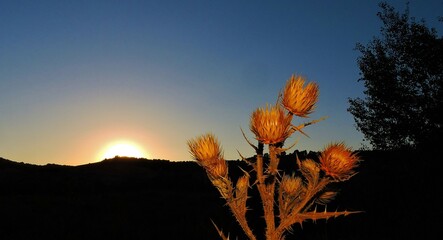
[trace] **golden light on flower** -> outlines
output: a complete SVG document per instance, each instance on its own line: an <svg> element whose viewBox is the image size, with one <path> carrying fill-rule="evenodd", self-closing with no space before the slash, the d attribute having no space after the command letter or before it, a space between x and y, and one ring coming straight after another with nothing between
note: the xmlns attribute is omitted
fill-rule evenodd
<svg viewBox="0 0 443 240"><path fill-rule="evenodd" d="M359 160L357 155L352 152L350 148L346 147L344 143L334 143L327 146L321 154L320 158L321 168L325 173L326 175L331 177L336 180L342 181L347 180L355 174L354 168L357 167Z"/></svg>
<svg viewBox="0 0 443 240"><path fill-rule="evenodd" d="M275 106L270 106L268 105L264 108L259 108L255 110L252 114L250 121L250 130L256 135L256 139L261 142L265 144L273 144L277 143L282 142L290 135L290 129L292 117L291 115L286 115L281 107L277 105Z"/></svg>
<svg viewBox="0 0 443 240"><path fill-rule="evenodd" d="M216 160L210 164L205 167L208 173L209 174L213 177L227 177L228 172L228 168L225 160L223 159L218 159L220 160Z"/></svg>
<svg viewBox="0 0 443 240"><path fill-rule="evenodd" d="M360 211L339 211L329 212L325 210L320 212L316 210L317 203L325 205L335 198L337 192L326 188L328 184L346 180L353 176L359 159L353 152L342 143L336 143L328 145L321 154L318 161L307 158L300 160L296 154L297 171L291 175L281 174L278 166L283 152L292 147L283 148L285 140L296 131L303 133L300 129L323 120L323 118L296 126L291 125L293 116L306 117L313 112L319 93L317 83L308 83L305 87L305 80L299 76L292 75L285 86L283 94L276 105L267 105L252 112L249 125L250 130L255 134L255 138L259 141L258 145L252 144L242 132L246 140L257 154L252 158L241 158L253 169L249 171L243 171L244 175L238 178L235 187L228 174L228 162L224 160L219 143L212 134L206 134L188 141L189 150L193 157L205 170L210 181L226 202L235 218L248 238L252 240L258 239L250 226L246 215L248 208L247 200L256 194L248 195L250 177L254 178L251 187L255 186L263 208L262 215L266 226L263 237L270 239L283 239L285 234L291 230L293 225L309 219L314 221L339 216L346 216ZM218 228L214 222L216 229L222 239L230 239ZM268 156L264 156L264 144L267 144ZM256 173L251 176L250 172Z"/></svg>
<svg viewBox="0 0 443 240"><path fill-rule="evenodd" d="M318 163L311 159L308 159L301 161L302 167L302 169L306 170L306 171L311 173L314 174L318 173L320 170Z"/></svg>
<svg viewBox="0 0 443 240"><path fill-rule="evenodd" d="M284 176L283 177L281 183L281 187L283 191L284 192L291 196L294 195L295 195L300 191L302 190L302 179L299 177L291 177L286 175Z"/></svg>
<svg viewBox="0 0 443 240"><path fill-rule="evenodd" d="M308 83L305 87L305 81L304 77L292 75L290 79L288 80L284 89L282 103L285 108L293 114L300 117L307 117L308 114L312 113L315 108L315 105L318 99L319 92L318 85L314 82Z"/></svg>
<svg viewBox="0 0 443 240"><path fill-rule="evenodd" d="M224 161L222 150L218 141L214 135L210 133L208 133L194 139L188 141L189 150L194 159L202 166L206 169L207 173L213 178L226 177L228 173L228 169L225 159Z"/></svg>
<svg viewBox="0 0 443 240"><path fill-rule="evenodd" d="M203 165L207 165L217 160L222 158L222 150L218 141L214 135L210 133L208 133L199 137L192 139L187 142L190 152L193 158Z"/></svg>

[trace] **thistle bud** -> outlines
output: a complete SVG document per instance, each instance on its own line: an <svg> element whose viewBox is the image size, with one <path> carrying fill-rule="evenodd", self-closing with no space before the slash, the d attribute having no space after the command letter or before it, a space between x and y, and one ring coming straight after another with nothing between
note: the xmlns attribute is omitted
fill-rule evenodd
<svg viewBox="0 0 443 240"><path fill-rule="evenodd" d="M301 161L302 166L302 170L306 171L314 175L318 173L320 170L318 163L311 159L309 159Z"/></svg>
<svg viewBox="0 0 443 240"><path fill-rule="evenodd" d="M321 168L325 173L326 175L331 177L335 180L343 181L347 180L355 174L354 168L358 165L359 160L357 156L347 147L342 143L334 143L327 146L321 154L320 158Z"/></svg>
<svg viewBox="0 0 443 240"><path fill-rule="evenodd" d="M246 212L246 205L245 207L247 196L247 194L249 186L249 175L243 175L242 177L238 178L236 185L235 195L238 203L238 206L245 210Z"/></svg>
<svg viewBox="0 0 443 240"><path fill-rule="evenodd" d="M284 89L282 103L285 108L293 114L300 117L307 117L315 109L315 105L318 99L319 92L317 83L312 82L308 83L304 88L305 79L303 77L299 76L292 75L290 79L288 80Z"/></svg>
<svg viewBox="0 0 443 240"><path fill-rule="evenodd" d="M202 166L203 166L209 175L213 178L226 177L228 173L228 168L226 162L223 157L222 150L220 146L218 141L213 134L208 133L194 139L188 141L189 150L194 159Z"/></svg>
<svg viewBox="0 0 443 240"><path fill-rule="evenodd" d="M190 152L192 156L199 164L203 166L207 166L212 164L216 161L223 158L222 155L222 151L218 141L212 133L208 133L194 139L190 140L187 142Z"/></svg>
<svg viewBox="0 0 443 240"><path fill-rule="evenodd" d="M246 190L249 186L249 176L247 175L245 175L241 177L237 180L236 187L238 189L241 191L242 191Z"/></svg>
<svg viewBox="0 0 443 240"><path fill-rule="evenodd" d="M289 177L285 175L282 179L280 187L282 188L283 192L284 192L291 196L295 196L302 188L302 179L298 177Z"/></svg>
<svg viewBox="0 0 443 240"><path fill-rule="evenodd" d="M227 177L228 172L228 168L225 160L223 159L222 159L214 162L210 165L206 167L207 172L213 177L215 178L222 177Z"/></svg>
<svg viewBox="0 0 443 240"><path fill-rule="evenodd" d="M282 142L290 135L290 128L292 117L285 114L283 110L280 106L270 106L268 105L264 108L259 108L255 110L252 114L250 122L250 128L252 132L256 135L256 139L261 142L265 144L273 144L277 143Z"/></svg>

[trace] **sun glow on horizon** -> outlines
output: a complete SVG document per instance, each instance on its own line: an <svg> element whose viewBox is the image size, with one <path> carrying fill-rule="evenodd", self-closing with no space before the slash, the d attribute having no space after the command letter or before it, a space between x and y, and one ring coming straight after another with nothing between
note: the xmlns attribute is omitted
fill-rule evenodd
<svg viewBox="0 0 443 240"><path fill-rule="evenodd" d="M120 141L109 144L106 148L105 146L104 150L99 154L99 160L107 159L117 157L115 156L126 157L145 158L149 157L147 153L140 147L136 144L132 142L126 141Z"/></svg>

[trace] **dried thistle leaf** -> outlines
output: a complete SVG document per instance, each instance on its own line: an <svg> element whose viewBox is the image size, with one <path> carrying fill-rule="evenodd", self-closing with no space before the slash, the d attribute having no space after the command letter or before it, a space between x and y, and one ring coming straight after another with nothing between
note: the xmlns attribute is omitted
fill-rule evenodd
<svg viewBox="0 0 443 240"><path fill-rule="evenodd" d="M320 195L316 201L316 203L320 204L325 205L334 199L337 194L337 192L331 191L325 191Z"/></svg>
<svg viewBox="0 0 443 240"><path fill-rule="evenodd" d="M319 180L320 174L320 167L318 163L311 159L306 159L308 160L298 161L299 165L302 175L305 177L309 184L316 184Z"/></svg>

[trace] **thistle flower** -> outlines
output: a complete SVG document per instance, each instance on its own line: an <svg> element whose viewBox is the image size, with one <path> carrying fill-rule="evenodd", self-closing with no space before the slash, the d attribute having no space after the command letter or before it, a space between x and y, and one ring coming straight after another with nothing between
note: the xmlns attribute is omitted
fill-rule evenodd
<svg viewBox="0 0 443 240"><path fill-rule="evenodd" d="M205 167L208 173L213 177L227 177L228 172L228 168L225 160L224 159L220 159L213 162L209 165Z"/></svg>
<svg viewBox="0 0 443 240"><path fill-rule="evenodd" d="M301 189L302 191L302 179L299 177L291 177L284 175L281 181L280 187L282 188L283 192L284 192L291 196L295 196Z"/></svg>
<svg viewBox="0 0 443 240"><path fill-rule="evenodd" d="M319 162L312 159L301 160L296 158L299 171L290 176L284 174L280 176L278 166L284 141L296 131L303 133L300 129L317 122L321 119L295 126L291 124L292 116L306 117L313 112L319 93L317 83L308 83L305 87L305 79L299 76L292 75L287 83L277 105L267 105L252 112L249 126L259 143L258 147L246 140L257 152L255 161L244 159L251 166L256 178L252 186L256 186L260 196L263 209L263 215L266 226L264 234L267 239L283 239L285 232L290 232L294 224L310 219L314 221L333 217L342 216L357 212L342 211L328 212L317 212L316 204L328 204L338 193L325 187L330 183L347 180L355 174L354 168L357 166L359 159L353 152L342 143L329 144L320 155ZM187 142L191 155L205 170L210 181L217 189L246 235L251 240L257 239L246 218L250 175L245 170L243 176L238 178L235 187L228 174L228 164L223 157L222 150L218 141L212 134L208 133ZM263 144L268 144L269 157L264 159L263 152ZM230 239L218 227L214 224L218 233L222 239ZM275 192L276 186L278 191L277 196ZM274 205L278 202L278 208Z"/></svg>
<svg viewBox="0 0 443 240"><path fill-rule="evenodd" d="M314 175L320 171L318 164L314 160L310 159L308 159L301 162L301 168L302 170L310 173Z"/></svg>
<svg viewBox="0 0 443 240"><path fill-rule="evenodd" d="M305 88L304 85L305 81L304 77L292 75L290 79L288 80L284 89L282 103L285 108L290 112L295 115L301 117L307 117L308 114L312 113L315 108L315 105L318 99L319 92L317 83L312 82L308 83Z"/></svg>
<svg viewBox="0 0 443 240"><path fill-rule="evenodd" d="M236 185L235 195L236 197L237 205L242 211L246 211L246 201L248 197L247 194L249 186L249 175L243 175L242 177L238 178Z"/></svg>
<svg viewBox="0 0 443 240"><path fill-rule="evenodd" d="M194 139L187 141L189 150L193 158L202 166L203 166L212 177L222 177L226 176L228 171L226 162L223 157L222 150L216 137L212 133L208 133Z"/></svg>
<svg viewBox="0 0 443 240"><path fill-rule="evenodd" d="M222 158L222 151L218 141L214 135L210 133L208 133L199 137L192 139L187 142L189 149L193 159L197 160L200 164L205 165L208 163L215 161Z"/></svg>
<svg viewBox="0 0 443 240"><path fill-rule="evenodd" d="M325 148L321 154L320 158L321 168L324 171L326 175L331 177L335 180L343 181L347 180L355 174L354 168L358 165L359 160L357 156L347 147L342 143L334 143L329 145Z"/></svg>
<svg viewBox="0 0 443 240"><path fill-rule="evenodd" d="M252 114L250 121L250 130L256 135L256 139L261 142L265 144L273 144L277 143L282 142L290 135L290 128L291 124L292 116L286 115L281 107L277 105L273 106L266 105L266 108L259 108L255 110Z"/></svg>

